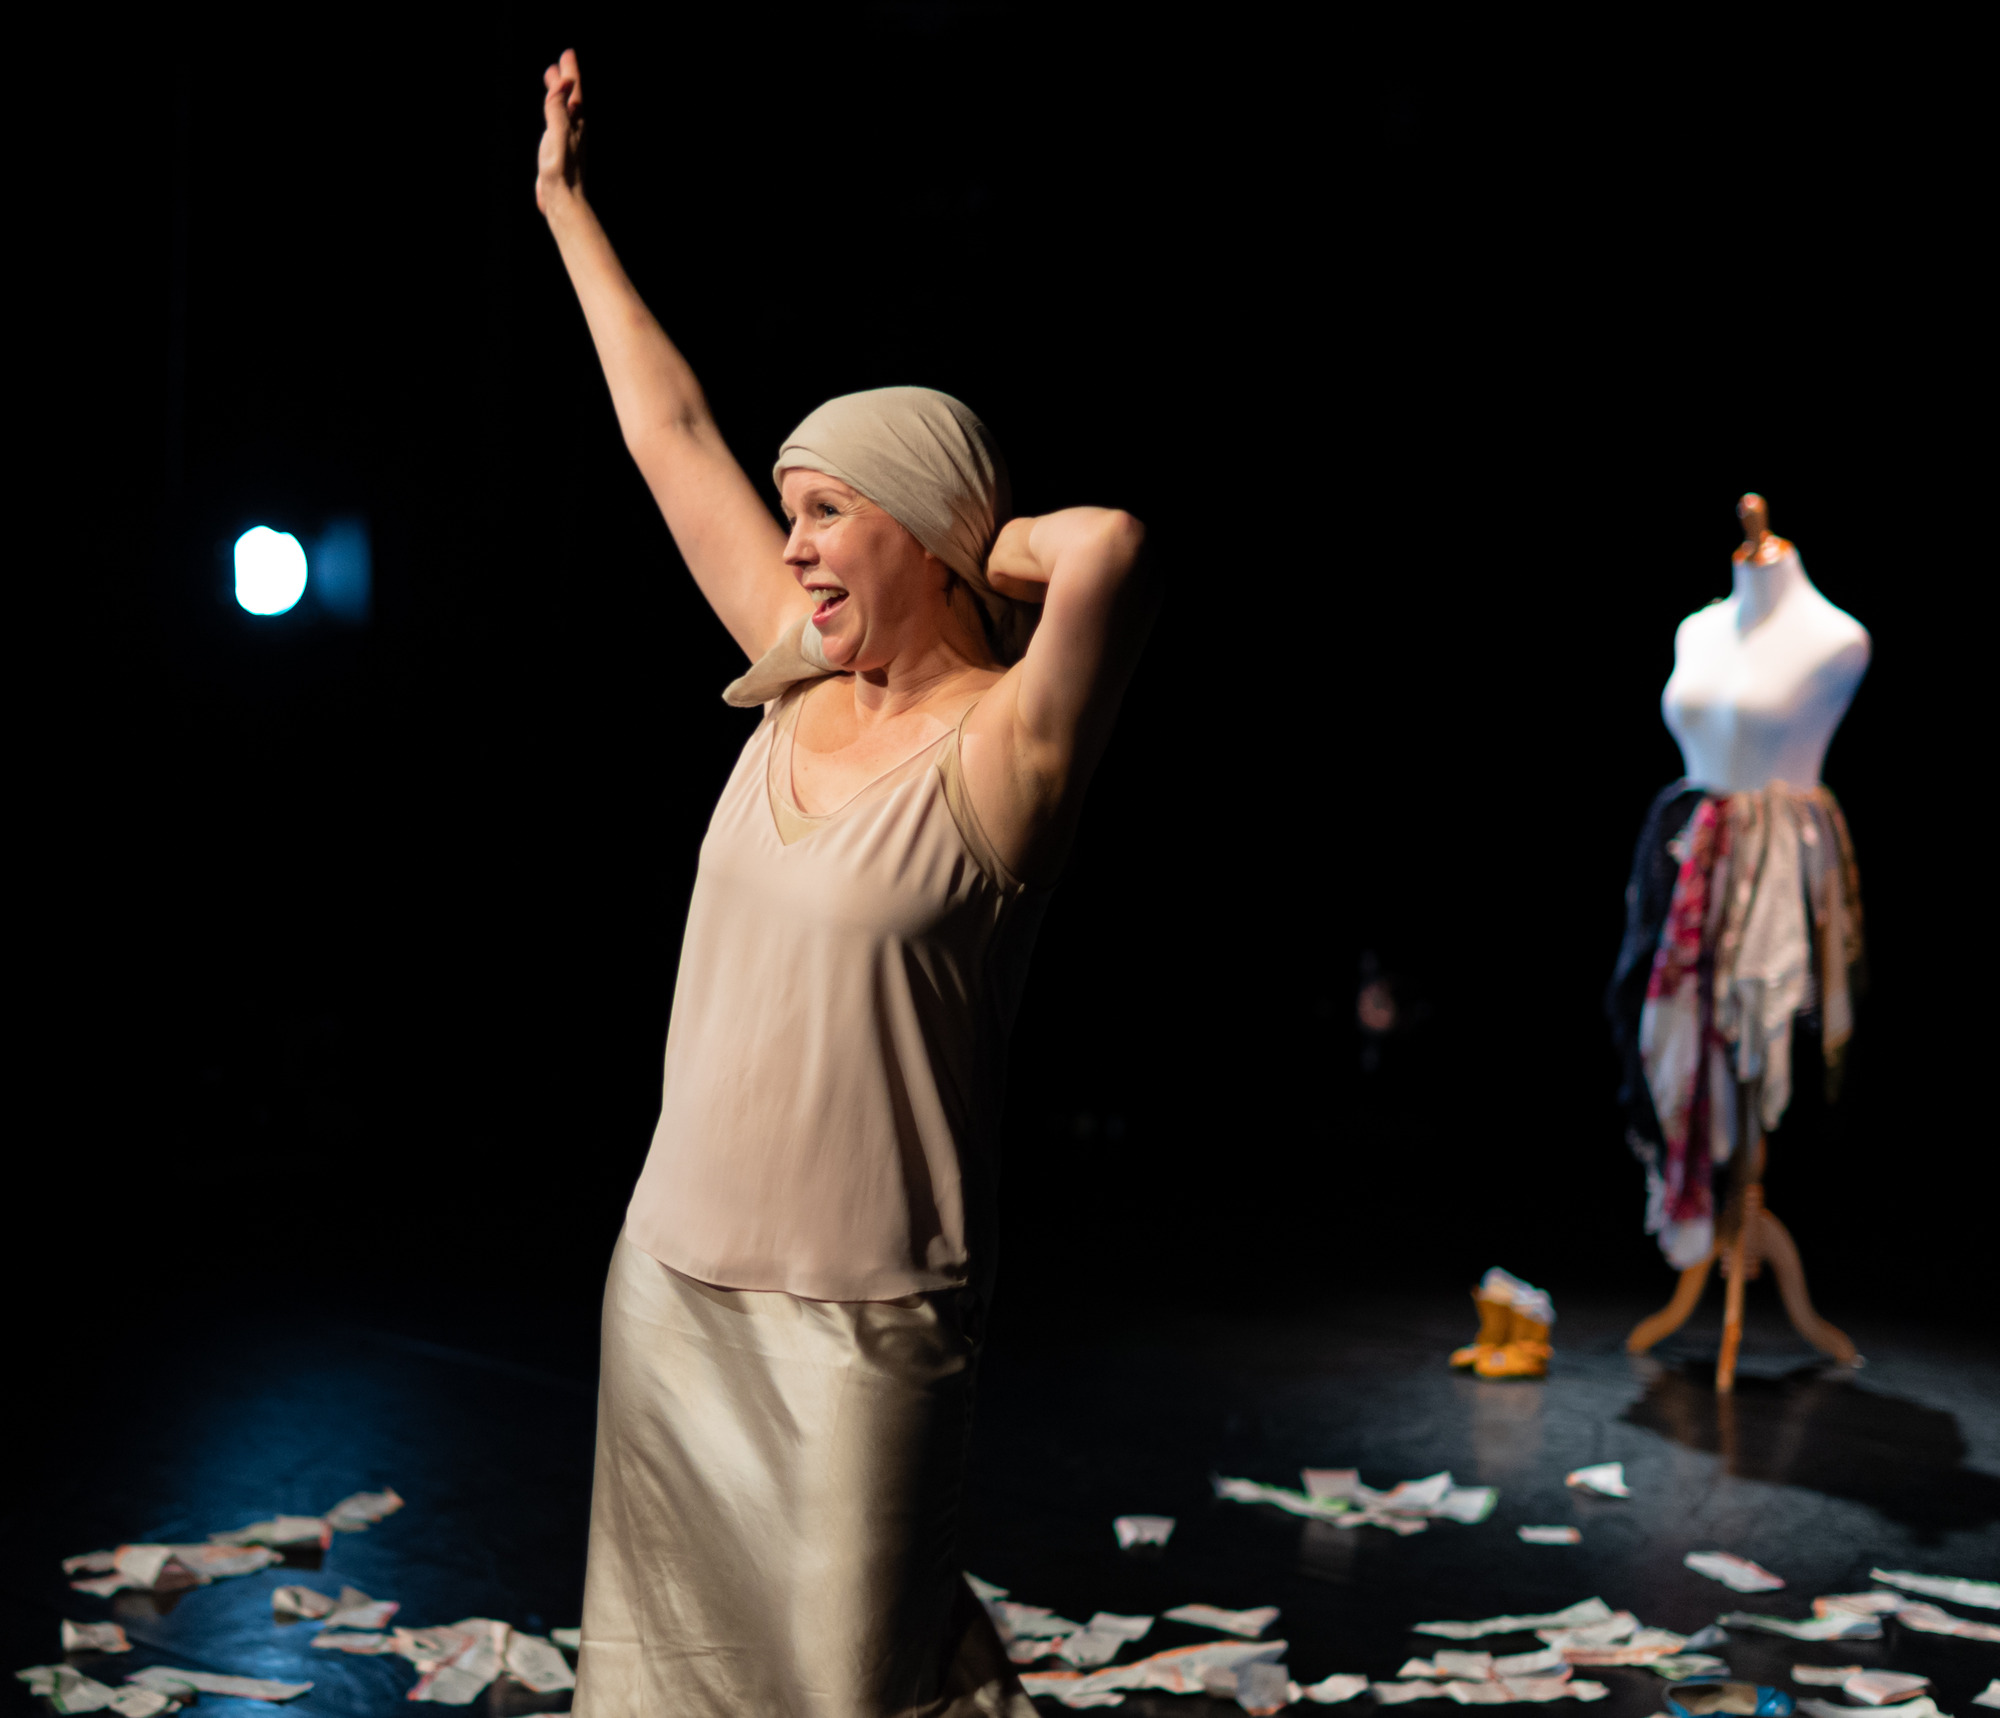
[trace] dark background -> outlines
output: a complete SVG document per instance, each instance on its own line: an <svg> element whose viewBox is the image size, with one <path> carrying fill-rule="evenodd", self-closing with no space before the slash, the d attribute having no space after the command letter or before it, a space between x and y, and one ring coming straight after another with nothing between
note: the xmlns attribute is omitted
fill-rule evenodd
<svg viewBox="0 0 2000 1718"><path fill-rule="evenodd" d="M1876 661L1827 762L1860 853L1874 972L1839 1109L1802 1097L1769 1179L1831 1317L1875 1305L1952 1316L1988 1218L1962 1176L1979 1087L1985 918L1969 681L1977 527L1962 422L1973 381L1960 237L1969 124L1938 78L1955 45L1932 37L1456 34L1425 21L1396 36L1270 10L1181 14L944 4L650 13L504 7L448 22L342 11L312 23L54 35L23 103L62 238L48 244L37 495L83 510L57 551L59 613L21 651L33 820L22 1077L42 1124L19 1154L16 1262L57 1330L93 1290L139 1312L309 1262L318 1297L586 1315L649 1136L681 925L704 820L752 720L716 696L741 663L695 593L622 446L585 330L531 196L543 64L573 43L586 67L593 201L754 476L795 419L835 392L912 380L960 393L996 427L1024 510L1113 502L1145 517L1171 591L1042 942L1020 1027L1008 1113L1003 1313L1150 1298L1248 1303L1370 1284L1465 1284L1495 1261L1565 1294L1667 1290L1613 1102L1615 1070L1599 1011L1638 820L1679 761L1657 713L1677 619L1727 589L1737 494L1759 488L1824 592L1871 628ZM376 557L373 619L345 627L314 605L256 621L229 600L228 544L253 521L309 534L342 513L366 517ZM1392 975L1407 1026L1365 1069L1355 996L1366 958Z"/></svg>

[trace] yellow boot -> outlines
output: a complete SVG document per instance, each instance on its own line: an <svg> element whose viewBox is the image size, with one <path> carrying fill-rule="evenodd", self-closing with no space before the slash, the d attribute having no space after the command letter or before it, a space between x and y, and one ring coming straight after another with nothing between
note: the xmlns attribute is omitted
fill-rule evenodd
<svg viewBox="0 0 2000 1718"><path fill-rule="evenodd" d="M1475 1291L1473 1297L1480 1319L1480 1327L1475 1342L1452 1352L1449 1363L1455 1368L1477 1367L1509 1337L1513 1308L1509 1300L1493 1297L1481 1291Z"/></svg>
<svg viewBox="0 0 2000 1718"><path fill-rule="evenodd" d="M1477 1358L1473 1364L1477 1376L1488 1379L1546 1378L1551 1354L1550 1323L1510 1306L1509 1330L1505 1342Z"/></svg>

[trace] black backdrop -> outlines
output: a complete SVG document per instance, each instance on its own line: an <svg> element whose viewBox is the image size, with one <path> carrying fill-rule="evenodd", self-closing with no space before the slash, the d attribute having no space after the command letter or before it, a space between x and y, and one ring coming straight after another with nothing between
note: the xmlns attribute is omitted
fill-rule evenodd
<svg viewBox="0 0 2000 1718"><path fill-rule="evenodd" d="M1758 487L1826 593L1872 628L1877 659L1827 764L1860 846L1875 974L1840 1109L1803 1104L1771 1177L1832 1312L1950 1300L1984 1223L1958 1169L1976 1147L1981 889L1969 686L1976 521L1960 442L1970 320L1959 271L1964 125L1933 75L1946 41L1453 37L1425 22L1396 37L1266 11L1193 15L938 4L689 13L493 8L477 23L331 13L315 24L57 40L71 133L46 166L75 229L47 286L63 340L43 414L50 497L76 483L91 543L59 551L63 610L23 666L59 670L27 733L40 814L25 1085L47 1111L18 1183L45 1288L83 1246L231 1281L236 1247L314 1267L334 1294L383 1283L589 1301L650 1130L679 934L701 827L749 720L716 697L735 667L631 468L531 187L542 64L573 42L586 66L593 200L753 473L803 410L837 391L913 379L961 393L997 427L1025 509L1120 502L1146 518L1172 592L1037 957L1009 1096L1005 1294L1275 1295L1364 1280L1462 1282L1496 1259L1558 1290L1666 1288L1611 1100L1615 1076L1598 1009L1637 820L1678 761L1657 714L1676 619L1726 589L1736 494ZM227 600L227 544L253 520L309 533L338 513L370 522L376 608L360 629L313 608L254 622ZM1407 1025L1367 1069L1354 1004L1364 960L1393 974Z"/></svg>

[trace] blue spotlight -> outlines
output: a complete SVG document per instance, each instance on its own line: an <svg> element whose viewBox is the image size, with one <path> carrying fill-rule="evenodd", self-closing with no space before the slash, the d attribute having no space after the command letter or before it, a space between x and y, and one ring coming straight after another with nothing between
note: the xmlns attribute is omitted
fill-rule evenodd
<svg viewBox="0 0 2000 1718"><path fill-rule="evenodd" d="M335 618L352 626L368 621L372 604L372 553L366 523L355 516L332 519L312 545L310 556L317 602Z"/></svg>
<svg viewBox="0 0 2000 1718"><path fill-rule="evenodd" d="M240 607L253 614L267 616L282 614L297 604L307 584L307 562L304 550L295 536L259 525L240 535L234 546L235 594Z"/></svg>

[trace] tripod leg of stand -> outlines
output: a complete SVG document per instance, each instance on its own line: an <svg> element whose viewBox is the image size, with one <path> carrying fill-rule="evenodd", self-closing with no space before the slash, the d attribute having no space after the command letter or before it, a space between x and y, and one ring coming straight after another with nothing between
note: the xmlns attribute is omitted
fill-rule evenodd
<svg viewBox="0 0 2000 1718"><path fill-rule="evenodd" d="M1693 1313L1700 1299L1716 1257L1712 1248L1709 1256L1699 1263L1682 1271L1675 1293L1667 1306L1644 1320L1631 1331L1626 1344L1627 1352L1634 1354L1644 1353L1679 1329Z"/></svg>
<svg viewBox="0 0 2000 1718"><path fill-rule="evenodd" d="M1788 1317L1799 1334L1818 1349L1844 1365L1853 1366L1859 1360L1857 1350L1846 1334L1819 1316L1810 1301L1801 1261L1794 1241L1782 1223L1767 1210L1762 1212L1759 1227L1760 1249L1776 1276Z"/></svg>
<svg viewBox="0 0 2000 1718"><path fill-rule="evenodd" d="M1725 1268L1727 1275L1724 1327L1715 1385L1718 1396L1733 1392L1736 1364L1741 1340L1745 1288L1758 1263L1757 1243L1761 1232L1761 1186L1754 1182L1744 1190L1742 1212L1735 1239L1725 1250Z"/></svg>

